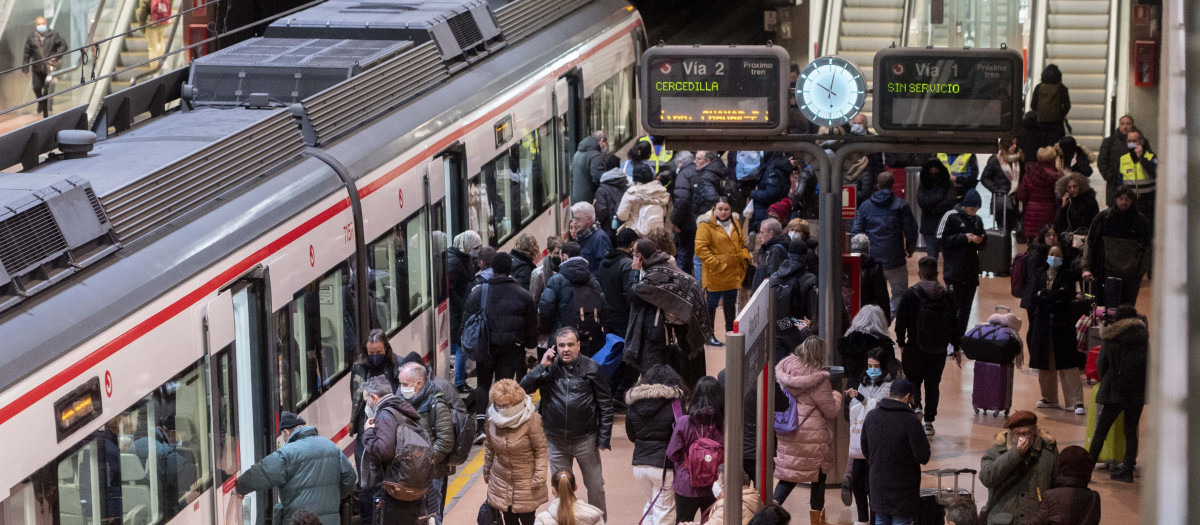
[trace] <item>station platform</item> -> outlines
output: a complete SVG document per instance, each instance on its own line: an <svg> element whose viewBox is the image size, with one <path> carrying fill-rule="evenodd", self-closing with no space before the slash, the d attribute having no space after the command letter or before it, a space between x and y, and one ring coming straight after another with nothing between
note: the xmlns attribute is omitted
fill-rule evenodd
<svg viewBox="0 0 1200 525"><path fill-rule="evenodd" d="M994 417L989 414L975 414L971 405L973 361L964 360L962 369L948 361L942 382L941 397L935 435L930 437L932 458L926 469L957 468L979 468L980 460L996 434L1003 428L1004 416ZM609 524L635 525L641 517L645 498L634 486L631 465L633 444L626 438L623 415L616 415L611 450L602 452ZM1061 408L1037 409L1034 404L1040 399L1037 371L1026 368L1015 371L1013 410L1026 409L1038 414L1040 426L1057 439L1060 449L1072 445L1085 446L1085 417ZM469 461L450 482L448 491L449 501L444 524L475 523L478 511L487 497L481 471L483 460L482 447L478 447ZM1091 486L1101 494L1104 523L1141 524L1139 490L1143 481L1138 474L1133 484L1111 481L1106 471L1095 471ZM1010 295L1009 278L982 278L973 309L973 318L983 323L998 305L1012 306L1015 313L1028 323L1027 314L1017 307L1019 300ZM826 495L827 521L832 524L854 524L856 516L853 505L848 508L840 501L840 489L830 487ZM783 506L793 514L793 523L808 523L809 488L799 485ZM710 347L705 348L709 374L715 376L724 366L724 347ZM1144 281L1137 305L1139 311L1148 312L1151 304L1151 285ZM980 482L975 484L977 506L986 502L987 490ZM911 284L917 282L916 263L918 257L914 256L908 263ZM1147 432L1144 422L1153 418L1154 405L1148 405L1143 416L1143 432ZM1153 442L1142 433L1140 456L1149 458L1145 445ZM1084 383L1084 397L1090 404L1092 387ZM586 499L586 490L580 482L577 496ZM925 481L930 488L936 485L933 478L926 476ZM830 475L831 484L842 474ZM1018 245L1016 251L1024 251L1026 245ZM715 326L724 326L719 319Z"/></svg>

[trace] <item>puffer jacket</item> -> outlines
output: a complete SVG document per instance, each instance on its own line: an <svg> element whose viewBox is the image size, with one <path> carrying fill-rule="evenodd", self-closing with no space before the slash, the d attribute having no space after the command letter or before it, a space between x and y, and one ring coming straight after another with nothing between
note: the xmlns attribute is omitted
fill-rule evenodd
<svg viewBox="0 0 1200 525"><path fill-rule="evenodd" d="M1041 430L1026 454L1022 455L1009 439L1009 432L1005 430L997 434L992 444L983 455L979 472L979 480L989 491L987 506L989 510L987 525L1025 524L1033 522L1038 512L1040 500L1051 488L1057 473L1058 450L1056 440Z"/></svg>
<svg viewBox="0 0 1200 525"><path fill-rule="evenodd" d="M846 334L836 342L837 351L843 356L843 363L848 380L848 389L857 387L867 367L867 353L874 348L882 347L894 351L895 345L890 337L866 332L854 331Z"/></svg>
<svg viewBox="0 0 1200 525"><path fill-rule="evenodd" d="M693 212L693 190L694 182L700 178L693 162L689 162L680 167L672 188L672 203L671 224L683 231L695 230L696 216Z"/></svg>
<svg viewBox="0 0 1200 525"><path fill-rule="evenodd" d="M1148 331L1144 321L1137 318L1128 318L1113 323L1101 329L1102 342L1100 353L1097 359L1097 371L1101 377L1096 399L1100 404L1126 403L1131 404L1145 404L1145 397L1148 357Z"/></svg>
<svg viewBox="0 0 1200 525"><path fill-rule="evenodd" d="M491 419L486 424L483 474L487 488L487 502L492 508L506 510L510 508L517 513L534 513L540 505L548 500L547 475L548 463L548 449L541 417L532 409L532 403L527 402L527 408L531 413L508 422L501 426Z"/></svg>
<svg viewBox="0 0 1200 525"><path fill-rule="evenodd" d="M696 236L695 253L702 261L702 284L706 291L722 291L738 289L742 285L751 256L746 248L746 239L734 214L729 217L732 224L731 233L727 233L713 214L707 221L700 224Z"/></svg>
<svg viewBox="0 0 1200 525"><path fill-rule="evenodd" d="M1028 164L1022 177L1017 192L1018 199L1025 204L1023 217L1024 225L1023 233L1028 237L1036 237L1041 227L1054 221L1057 208L1057 204L1055 200L1055 184L1062 175L1052 164L1039 161Z"/></svg>
<svg viewBox="0 0 1200 525"><path fill-rule="evenodd" d="M596 190L594 206L596 215L596 222L600 224L602 229L611 235L616 232L612 223L624 195L629 188L627 175L619 168L615 168L604 173L600 179L600 187Z"/></svg>
<svg viewBox="0 0 1200 525"><path fill-rule="evenodd" d="M843 397L840 392L833 390L828 370L806 368L795 355L789 355L776 366L776 377L781 386L796 399L799 426L795 434L779 434L775 462L775 478L798 483L816 481L820 472L837 476L832 471L834 467L834 433L829 420L841 415Z"/></svg>
<svg viewBox="0 0 1200 525"><path fill-rule="evenodd" d="M1101 499L1098 492L1088 488L1088 480L1065 476L1059 478L1056 483L1056 487L1046 492L1033 525L1099 525L1101 518Z"/></svg>
<svg viewBox="0 0 1200 525"><path fill-rule="evenodd" d="M762 161L762 174L756 189L752 190L749 195L754 204L754 211L749 226L750 230L756 230L761 222L767 218L767 208L786 197L790 186L790 175L793 170L791 162L786 154L778 152L767 152Z"/></svg>
<svg viewBox="0 0 1200 525"><path fill-rule="evenodd" d="M570 163L571 175L571 203L592 202L602 175L605 171L604 165L605 158L598 141L593 137L589 136L580 141Z"/></svg>
<svg viewBox="0 0 1200 525"><path fill-rule="evenodd" d="M593 278L588 266L588 261L580 257L573 257L560 264L559 273L551 277L541 295L538 306L538 314L542 329L547 332L553 332L564 326L565 313L572 305L574 290L576 286L590 286L603 293L598 281Z"/></svg>
<svg viewBox="0 0 1200 525"><path fill-rule="evenodd" d="M742 525L747 525L757 512L762 509L763 505L757 490L752 487L742 487L742 504L741 521ZM703 522L703 525L725 525L725 498L720 496L712 506L707 520Z"/></svg>
<svg viewBox="0 0 1200 525"><path fill-rule="evenodd" d="M364 429L362 442L364 447L363 463L360 467L360 486L367 490L375 490L382 486L384 474L395 456L396 442L396 429L400 422L398 418L404 417L415 423L420 424L421 418L411 404L397 396L389 395L379 402L375 419L375 427Z"/></svg>
<svg viewBox="0 0 1200 525"><path fill-rule="evenodd" d="M674 417L673 402L682 401L682 392L677 388L658 384L636 385L627 392L625 401L628 407L625 426L627 438L635 445L632 464L656 467L664 467L666 449L669 443L675 422Z"/></svg>
<svg viewBox="0 0 1200 525"><path fill-rule="evenodd" d="M944 259L943 268L943 276L946 283L955 282L975 284L979 283L980 264L979 253L986 244L986 237L981 216L968 214L961 206L956 205L954 209L942 217L937 234ZM973 234L982 238L982 242L976 244L968 240L967 234Z"/></svg>
<svg viewBox="0 0 1200 525"><path fill-rule="evenodd" d="M866 233L870 240L871 251L884 268L890 270L904 266L906 257L916 251L918 229L915 219L907 202L894 195L891 190L877 190L858 210L853 226L853 234Z"/></svg>
<svg viewBox="0 0 1200 525"><path fill-rule="evenodd" d="M608 290L605 299L606 306L603 319L605 333L615 334L624 337L628 327L630 315L630 298L633 286L638 282L639 272L632 270L631 266L633 258L630 253L614 247L606 255L596 279L603 290Z"/></svg>
<svg viewBox="0 0 1200 525"><path fill-rule="evenodd" d="M654 180L648 183L635 184L627 189L620 202L617 212L617 219L624 222L624 227L631 228L645 237L652 229L665 226L670 195L658 180Z"/></svg>
<svg viewBox="0 0 1200 525"><path fill-rule="evenodd" d="M340 524L339 505L341 500L352 493L356 482L354 469L337 445L328 439L318 435L315 427L303 426L295 429L286 444L251 467L237 479L237 494L245 495L255 491L279 486L280 503L275 506L277 523L288 523L297 510L307 510L318 515L322 525L336 525Z"/></svg>
<svg viewBox="0 0 1200 525"><path fill-rule="evenodd" d="M598 448L610 448L613 420L612 399L608 380L602 376L599 365L589 357L581 354L569 366L556 359L548 368L539 364L525 375L519 383L529 395L540 389L542 394L538 410L545 422L544 430L548 437L562 440L573 439L596 434Z"/></svg>
<svg viewBox="0 0 1200 525"><path fill-rule="evenodd" d="M531 281L532 274L536 266L534 259L523 253L514 250L510 252L513 259L513 268L510 275L517 283L525 289L529 289ZM535 301L539 296L533 296Z"/></svg>
<svg viewBox="0 0 1200 525"><path fill-rule="evenodd" d="M603 512L599 509L583 501L576 500L573 507L575 520L577 525L604 525L605 522ZM534 525L560 525L557 519L560 500L556 498L551 500L546 509L536 515Z"/></svg>
<svg viewBox="0 0 1200 525"><path fill-rule="evenodd" d="M918 189L918 205L922 211L919 233L923 235L936 235L938 226L942 217L953 208L957 200L957 194L950 180L949 169L936 158L931 158L922 165ZM874 248L873 240L873 252L878 259L880 252ZM937 168L937 173L932 172Z"/></svg>
<svg viewBox="0 0 1200 525"><path fill-rule="evenodd" d="M1099 213L1098 201L1095 190L1090 187L1090 182L1087 177L1079 174L1071 174L1061 177L1056 183L1056 200L1061 203L1062 196L1066 194L1067 186L1071 181L1077 181L1081 186L1081 191L1076 197L1070 198L1067 205L1059 208L1054 222L1056 231L1062 236L1067 233L1077 232L1081 235L1085 235L1092 222Z"/></svg>
<svg viewBox="0 0 1200 525"><path fill-rule="evenodd" d="M530 294L510 276L489 278L488 302L486 309L488 333L492 351L503 350L511 350L515 347L534 348L537 342L537 304ZM465 304L465 318L480 312L483 286L479 286L472 290Z"/></svg>
<svg viewBox="0 0 1200 525"><path fill-rule="evenodd" d="M462 327L465 320L463 313L465 301L470 291L471 282L475 276L471 256L452 246L446 250L446 259L449 287L449 300L451 339L452 344L460 344Z"/></svg>
<svg viewBox="0 0 1200 525"><path fill-rule="evenodd" d="M455 449L455 430L451 413L452 407L445 394L441 392L432 380L427 380L422 390L409 400L411 404L421 416L421 423L429 439L433 454L432 462L434 466L434 478L446 477L452 469L446 464L446 460Z"/></svg>
<svg viewBox="0 0 1200 525"><path fill-rule="evenodd" d="M722 190L727 171L726 167L720 159L716 159L703 166L692 179L691 206L691 216L698 217L709 212L717 202L719 196L725 196Z"/></svg>
<svg viewBox="0 0 1200 525"><path fill-rule="evenodd" d="M600 263L604 256L611 247L612 241L611 237L601 229L599 223L593 223L592 225L576 234L576 240L580 245L581 250L580 257L584 258L588 263L588 269L594 275L598 272Z"/></svg>

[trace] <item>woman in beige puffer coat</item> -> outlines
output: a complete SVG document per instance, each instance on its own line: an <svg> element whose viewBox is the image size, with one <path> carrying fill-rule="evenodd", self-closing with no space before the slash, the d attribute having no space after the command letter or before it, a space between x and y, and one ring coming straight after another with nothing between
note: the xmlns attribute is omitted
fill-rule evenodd
<svg viewBox="0 0 1200 525"><path fill-rule="evenodd" d="M670 195L663 185L655 178L652 169L645 165L637 165L634 170L633 180L634 184L628 188L622 197L618 206L616 214L617 219L624 222L624 227L633 229L641 235L645 236L656 227L664 227L668 212L667 208L670 202Z"/></svg>
<svg viewBox="0 0 1200 525"><path fill-rule="evenodd" d="M812 483L810 506L813 523L824 523L824 488L827 475L834 467L834 438L832 426L828 420L842 415L842 394L832 388L828 368L824 366L825 344L820 338L813 336L807 339L791 354L782 360L776 367L776 378L782 388L796 400L796 412L799 422L797 432L790 434L779 434L775 462L775 478L779 480L774 493L774 500L782 505L797 483Z"/></svg>
<svg viewBox="0 0 1200 525"><path fill-rule="evenodd" d="M546 479L548 460L548 449L540 415L536 411L531 400L515 380L507 379L494 383L488 393L492 404L488 409L483 474L487 489L487 503L502 514L504 523L532 524L537 507L549 500Z"/></svg>

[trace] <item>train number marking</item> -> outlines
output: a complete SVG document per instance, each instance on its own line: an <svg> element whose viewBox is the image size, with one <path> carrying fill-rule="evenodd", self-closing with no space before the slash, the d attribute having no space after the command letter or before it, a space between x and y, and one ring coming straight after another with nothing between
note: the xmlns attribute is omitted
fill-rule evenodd
<svg viewBox="0 0 1200 525"><path fill-rule="evenodd" d="M315 267L315 250L314 246L310 244L309 249L309 253L310 267Z"/></svg>
<svg viewBox="0 0 1200 525"><path fill-rule="evenodd" d="M104 385L106 396L110 398L112 397L113 389L112 377L110 371L106 371L104 378Z"/></svg>
<svg viewBox="0 0 1200 525"><path fill-rule="evenodd" d="M398 190L398 195L399 207L402 209L404 206L404 193L402 188Z"/></svg>
<svg viewBox="0 0 1200 525"><path fill-rule="evenodd" d="M354 236L354 227L353 223L343 225L344 235L344 242L349 243L353 242Z"/></svg>

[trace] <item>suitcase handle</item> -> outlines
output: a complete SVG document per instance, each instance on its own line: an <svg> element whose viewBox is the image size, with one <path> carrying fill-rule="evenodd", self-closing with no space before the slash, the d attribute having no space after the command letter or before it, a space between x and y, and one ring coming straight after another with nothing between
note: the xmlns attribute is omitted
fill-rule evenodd
<svg viewBox="0 0 1200 525"><path fill-rule="evenodd" d="M1012 309L1010 307L1003 305L999 305L995 307L995 311L996 313L1000 313L1001 309L1005 310L1006 313L1011 313Z"/></svg>

